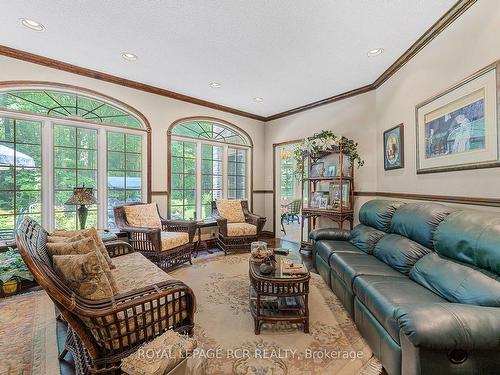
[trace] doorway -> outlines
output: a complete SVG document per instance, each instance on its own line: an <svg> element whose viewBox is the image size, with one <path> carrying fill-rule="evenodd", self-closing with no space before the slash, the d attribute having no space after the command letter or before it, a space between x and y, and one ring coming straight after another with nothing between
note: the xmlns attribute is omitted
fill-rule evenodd
<svg viewBox="0 0 500 375"><path fill-rule="evenodd" d="M304 199L307 199L307 191L303 190L301 178L296 172L297 165L293 153L299 143L298 141L279 144L275 144L275 158L274 162L275 174L275 190L276 194L275 203L275 229L276 237L285 240L300 243L302 223L301 210ZM307 231L307 221L304 225L304 230ZM307 238L306 232L304 237ZM307 183L304 187L307 188Z"/></svg>

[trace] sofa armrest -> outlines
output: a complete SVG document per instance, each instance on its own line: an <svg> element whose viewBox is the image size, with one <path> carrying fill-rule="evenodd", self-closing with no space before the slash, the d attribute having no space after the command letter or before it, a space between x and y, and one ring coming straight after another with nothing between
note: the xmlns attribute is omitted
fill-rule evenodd
<svg viewBox="0 0 500 375"><path fill-rule="evenodd" d="M348 230L336 228L322 228L311 231L309 235L309 238L315 241L324 240L336 240L345 241L349 240L350 235L350 231Z"/></svg>
<svg viewBox="0 0 500 375"><path fill-rule="evenodd" d="M433 303L418 305L401 305L394 311L394 317L397 321L403 334L407 336L409 340L414 346L435 349L461 349L465 350L488 349L500 349L500 308L451 303Z"/></svg>
<svg viewBox="0 0 500 375"><path fill-rule="evenodd" d="M112 241L108 241L104 242L105 247L110 257L111 258L112 258L128 254L134 252L133 248L130 244L124 241L120 240L114 240Z"/></svg>

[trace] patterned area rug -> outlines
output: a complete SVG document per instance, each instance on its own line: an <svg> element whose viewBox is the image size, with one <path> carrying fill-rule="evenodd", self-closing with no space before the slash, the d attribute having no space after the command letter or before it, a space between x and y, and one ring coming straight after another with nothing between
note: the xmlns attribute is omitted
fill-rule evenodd
<svg viewBox="0 0 500 375"><path fill-rule="evenodd" d="M196 259L192 266L184 267L169 273L192 287L197 299L197 311L195 315L195 337L198 342L199 350L195 355L207 358L207 374L302 375L306 374L351 375L377 375L382 373L382 367L331 290L316 273L311 275L309 300L310 316L310 334L304 334L300 327L290 323L264 324L260 335L254 335L254 323L249 310L248 301L249 286L248 265L249 254L240 254L224 256L219 253L212 256Z"/></svg>
<svg viewBox="0 0 500 375"><path fill-rule="evenodd" d="M44 291L38 291L1 299L0 300L0 374L19 375L38 375L42 374L59 375L59 367L57 355L56 324L54 305Z"/></svg>

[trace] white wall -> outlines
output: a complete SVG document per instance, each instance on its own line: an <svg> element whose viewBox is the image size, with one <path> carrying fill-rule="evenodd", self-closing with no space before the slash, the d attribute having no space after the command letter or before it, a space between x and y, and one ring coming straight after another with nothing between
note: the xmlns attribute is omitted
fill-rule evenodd
<svg viewBox="0 0 500 375"><path fill-rule="evenodd" d="M377 155L383 155L383 131L404 122L405 142L405 169L384 172L383 161L379 160L377 168L378 179L377 191L482 197L500 197L500 172L498 168L416 175L415 105L433 96L500 58L500 3L496 0L483 0L478 2L428 45L415 57L376 91L377 133Z"/></svg>
<svg viewBox="0 0 500 375"><path fill-rule="evenodd" d="M264 124L259 121L176 100L153 94L73 74L18 60L0 56L0 81L28 80L53 82L69 84L91 89L118 99L128 104L143 113L150 123L152 128L152 191L167 191L167 129L175 121L181 118L192 116L211 116L230 122L245 130L250 136L254 143L254 170L261 171L264 161ZM167 196L163 195L152 196L153 200L158 202L162 213L166 214L167 204ZM264 214L264 206L263 197L256 195L254 202L254 210L259 213ZM264 181L262 174L254 173L254 189L263 189Z"/></svg>
<svg viewBox="0 0 500 375"><path fill-rule="evenodd" d="M354 173L355 177L355 190L372 191L376 190L377 184L377 168L376 135L375 92L370 92L323 106L269 122L266 126L265 141L265 189L273 189L273 144L306 137L323 130L331 130L336 134L343 135L359 143L360 154L365 161L365 165L359 169L355 167ZM266 199L265 211L267 217L266 230L272 230L273 203L271 194L267 194ZM361 199L355 199L356 207Z"/></svg>

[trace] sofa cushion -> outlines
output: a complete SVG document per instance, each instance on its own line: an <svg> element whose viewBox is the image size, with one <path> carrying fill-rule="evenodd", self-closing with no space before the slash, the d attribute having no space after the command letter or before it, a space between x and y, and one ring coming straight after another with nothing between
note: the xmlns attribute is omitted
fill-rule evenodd
<svg viewBox="0 0 500 375"><path fill-rule="evenodd" d="M249 236L256 235L257 231L257 230L256 226L248 223L228 223L227 226L227 234L229 237L244 236Z"/></svg>
<svg viewBox="0 0 500 375"><path fill-rule="evenodd" d="M399 343L399 326L397 322L393 317L394 311L399 305L406 304L414 304L418 305L422 303L445 302L444 299L406 277L371 276L363 275L355 278L353 285L353 289L356 296L363 305L367 307L377 320L387 331L395 341Z"/></svg>
<svg viewBox="0 0 500 375"><path fill-rule="evenodd" d="M327 263L328 263L330 256L333 252L348 252L362 254L366 254L348 241L320 240L322 241L317 241L314 245L316 254L320 257Z"/></svg>
<svg viewBox="0 0 500 375"><path fill-rule="evenodd" d="M386 200L380 200L372 200L365 203L361 206L359 213L359 221L363 224L385 232L389 229L389 227L392 217L396 210L396 209L405 204L403 202Z"/></svg>
<svg viewBox="0 0 500 375"><path fill-rule="evenodd" d="M351 253L342 253L333 253L330 258L329 263L331 268L346 285L352 294L352 284L357 276L362 275L375 275L399 277L405 277L405 276L374 257L363 254Z"/></svg>
<svg viewBox="0 0 500 375"><path fill-rule="evenodd" d="M158 209L156 203L152 203L148 204L144 204L128 205L123 206L127 222L130 226L135 227L158 228L162 227L158 212Z"/></svg>
<svg viewBox="0 0 500 375"><path fill-rule="evenodd" d="M387 234L376 244L373 254L374 256L403 274L408 275L414 264L422 257L431 252L431 250L423 246L418 243L400 235L394 234Z"/></svg>
<svg viewBox="0 0 500 375"><path fill-rule="evenodd" d="M368 254L372 254L374 248L377 243L385 234L385 232L376 229L363 224L359 224L351 231L350 235L349 242L361 250Z"/></svg>
<svg viewBox="0 0 500 375"><path fill-rule="evenodd" d="M134 252L132 253L113 258L116 268L111 271L118 287L119 293L126 293L133 290L149 286L173 279L170 275L162 270L140 253L138 252Z"/></svg>
<svg viewBox="0 0 500 375"><path fill-rule="evenodd" d="M411 203L403 206L397 209L392 218L389 230L390 233L394 233L411 239L430 249L434 249L433 242L433 236L437 226L452 212L456 209L439 204L431 203Z"/></svg>
<svg viewBox="0 0 500 375"><path fill-rule="evenodd" d="M57 273L69 288L82 298L93 300L98 300L112 297L114 294L107 276L102 267L106 263L99 251L95 249L90 252L82 254L54 255L52 259L55 272Z"/></svg>
<svg viewBox="0 0 500 375"><path fill-rule="evenodd" d="M185 244L189 243L189 237L188 233L184 232L171 232L161 231L161 251L166 251L174 249Z"/></svg>
<svg viewBox="0 0 500 375"><path fill-rule="evenodd" d="M242 209L241 200L234 200L222 199L216 201L216 205L220 216L226 219L228 223L245 223L245 217Z"/></svg>
<svg viewBox="0 0 500 375"><path fill-rule="evenodd" d="M490 277L476 269L455 262L441 257L435 252L424 257L417 262L410 273L410 278L425 287L431 290L445 299L452 302L494 307L500 307L500 284L499 277L495 278Z"/></svg>
<svg viewBox="0 0 500 375"><path fill-rule="evenodd" d="M436 250L440 255L479 267L490 271L500 275L500 247L499 243L500 235L500 215L472 210L458 211L451 214L440 224L436 231L434 239Z"/></svg>

